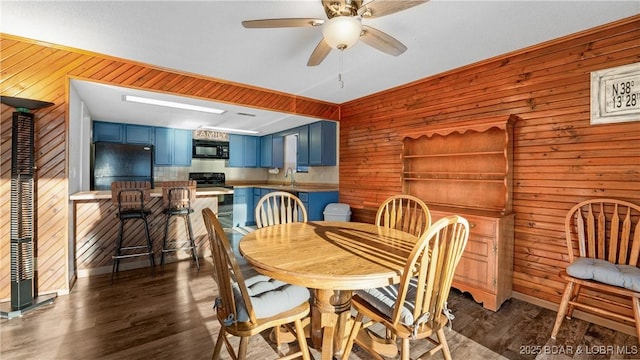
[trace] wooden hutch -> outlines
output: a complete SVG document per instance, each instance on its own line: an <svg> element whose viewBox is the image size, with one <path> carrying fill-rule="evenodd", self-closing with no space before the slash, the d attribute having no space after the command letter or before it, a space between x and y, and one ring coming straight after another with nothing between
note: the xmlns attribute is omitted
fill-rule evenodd
<svg viewBox="0 0 640 360"><path fill-rule="evenodd" d="M457 214L464 216L470 222L470 236L463 256L456 270L453 287L469 293L487 309L497 311L503 302L511 297L512 289L514 222L514 215L512 211L512 169L513 127L517 117L513 115L430 125L418 131L403 134L402 177L404 192L421 198L429 207L434 222L446 215Z"/></svg>

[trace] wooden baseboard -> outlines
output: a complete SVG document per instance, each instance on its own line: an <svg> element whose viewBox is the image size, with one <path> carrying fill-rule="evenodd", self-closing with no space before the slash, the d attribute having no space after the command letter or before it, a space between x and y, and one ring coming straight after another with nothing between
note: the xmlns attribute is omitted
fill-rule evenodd
<svg viewBox="0 0 640 360"><path fill-rule="evenodd" d="M615 330L629 335L636 336L636 330L633 326L620 322L597 316L593 314L575 309L573 313L573 317L595 324ZM558 304L513 291L512 297L519 300L557 312L559 305Z"/></svg>

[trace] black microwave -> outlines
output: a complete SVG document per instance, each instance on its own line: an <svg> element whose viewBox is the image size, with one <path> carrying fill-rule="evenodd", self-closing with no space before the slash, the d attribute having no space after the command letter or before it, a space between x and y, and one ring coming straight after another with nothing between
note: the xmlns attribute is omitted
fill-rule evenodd
<svg viewBox="0 0 640 360"><path fill-rule="evenodd" d="M200 140L193 140L193 147L192 158L219 159L229 159L229 142L223 142Z"/></svg>

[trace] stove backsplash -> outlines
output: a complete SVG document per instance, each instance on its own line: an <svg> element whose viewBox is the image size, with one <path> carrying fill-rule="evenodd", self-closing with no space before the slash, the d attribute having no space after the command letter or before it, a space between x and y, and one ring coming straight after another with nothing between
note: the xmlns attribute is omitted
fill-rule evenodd
<svg viewBox="0 0 640 360"><path fill-rule="evenodd" d="M154 182L171 181L175 181L188 180L190 169L190 167L172 167L163 166L161 167L154 167Z"/></svg>

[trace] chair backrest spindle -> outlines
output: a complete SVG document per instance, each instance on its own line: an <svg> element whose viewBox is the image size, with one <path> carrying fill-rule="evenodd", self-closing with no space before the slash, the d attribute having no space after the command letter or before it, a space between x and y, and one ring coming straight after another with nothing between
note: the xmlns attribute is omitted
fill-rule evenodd
<svg viewBox="0 0 640 360"><path fill-rule="evenodd" d="M262 197L256 206L255 213L256 224L258 228L279 224L298 222L307 222L308 218L305 206L299 198L291 193L279 191L269 193Z"/></svg>
<svg viewBox="0 0 640 360"><path fill-rule="evenodd" d="M431 224L431 216L427 205L420 199L411 195L403 195L390 196L379 206L376 216L376 224L382 226L404 231L412 234L419 237Z"/></svg>
<svg viewBox="0 0 640 360"><path fill-rule="evenodd" d="M397 304L403 304L407 301L414 304L413 311L413 319L419 319L429 314L426 322L433 328L444 326L448 320L446 313L446 303L455 271L467 243L469 232L469 225L466 219L457 215L452 215L441 219L435 223L422 235L409 257L405 267L398 292L399 294ZM402 306L396 306L393 313L392 322L397 327L401 320ZM410 298L409 288L416 286L415 298Z"/></svg>
<svg viewBox="0 0 640 360"><path fill-rule="evenodd" d="M640 206L629 202L613 199L591 199L575 205L568 213L565 219L566 239L569 256L569 262L573 262L575 256L594 258L608 261L617 264L638 265L640 253ZM574 253L574 245L577 241L578 254Z"/></svg>

